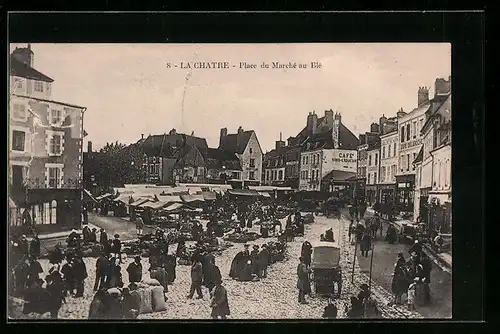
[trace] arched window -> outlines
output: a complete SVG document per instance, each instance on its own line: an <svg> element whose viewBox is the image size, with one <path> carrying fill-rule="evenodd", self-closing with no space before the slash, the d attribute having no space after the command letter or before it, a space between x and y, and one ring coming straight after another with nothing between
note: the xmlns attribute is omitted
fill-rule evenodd
<svg viewBox="0 0 500 334"><path fill-rule="evenodd" d="M51 213L50 222L52 224L56 224L57 222L57 201L55 200L53 200L50 204Z"/></svg>

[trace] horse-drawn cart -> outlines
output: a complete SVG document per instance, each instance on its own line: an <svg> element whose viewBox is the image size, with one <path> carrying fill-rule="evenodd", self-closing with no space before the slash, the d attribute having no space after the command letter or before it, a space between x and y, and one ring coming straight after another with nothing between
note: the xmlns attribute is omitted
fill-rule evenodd
<svg viewBox="0 0 500 334"><path fill-rule="evenodd" d="M340 265L340 247L335 244L337 243L325 242L318 242L313 245L313 250L311 266L313 274L312 280L314 284L315 293L319 295L335 295L340 298L342 287L342 273Z"/></svg>

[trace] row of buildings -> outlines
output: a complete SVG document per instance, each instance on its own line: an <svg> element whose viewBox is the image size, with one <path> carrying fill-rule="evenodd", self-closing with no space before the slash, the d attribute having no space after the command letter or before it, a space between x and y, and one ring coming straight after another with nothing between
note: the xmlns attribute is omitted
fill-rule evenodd
<svg viewBox="0 0 500 334"><path fill-rule="evenodd" d="M50 232L62 229L70 229L81 224L81 209L84 196L83 187L83 154L82 150L84 134L83 122L85 107L53 100L52 95L54 80L35 69L34 54L29 43L26 48L17 48L10 54L9 134L9 181L8 185L9 201L9 225L12 230L20 229L24 220L34 223L38 232Z"/></svg>
<svg viewBox="0 0 500 334"><path fill-rule="evenodd" d="M409 112L399 110L394 117L388 118L383 115L377 124L371 124L370 131L361 135L358 150L358 179L365 181L366 200L370 203L390 204L395 206L399 211L412 213L413 217L429 224L430 228L446 233L451 232L451 76L448 80L441 78L435 79L434 96L429 99L429 87L418 88L417 106Z"/></svg>
<svg viewBox="0 0 500 334"><path fill-rule="evenodd" d="M174 129L165 134L144 136L124 149L127 154L135 157L134 165L140 169L140 177L134 182L148 184L148 183L161 185L179 183L208 183L231 184L236 188L240 188L246 185L259 185L263 158L262 150L254 130L246 131L240 126L235 134L228 134L227 128L221 129L218 148L209 148L205 138L179 133ZM100 167L98 163L100 152L93 152L91 142L89 142L87 151L84 155L86 171L84 178L86 188L91 189L94 184L102 183L106 180L99 180ZM125 180L129 184L133 180Z"/></svg>

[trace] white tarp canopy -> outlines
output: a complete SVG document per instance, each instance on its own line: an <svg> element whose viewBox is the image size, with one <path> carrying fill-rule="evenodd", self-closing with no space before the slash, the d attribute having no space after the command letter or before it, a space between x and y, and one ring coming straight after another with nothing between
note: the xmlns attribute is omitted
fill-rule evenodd
<svg viewBox="0 0 500 334"><path fill-rule="evenodd" d="M159 195L159 200L162 201L169 203L182 203L182 200L180 196L165 195L161 195L160 197Z"/></svg>
<svg viewBox="0 0 500 334"><path fill-rule="evenodd" d="M268 186L251 186L247 187L251 190L262 191L290 191L293 189L290 187L286 187Z"/></svg>
<svg viewBox="0 0 500 334"><path fill-rule="evenodd" d="M257 192L262 196L268 198L272 197L271 196L269 193L265 192Z"/></svg>
<svg viewBox="0 0 500 334"><path fill-rule="evenodd" d="M98 201L103 199L106 198L114 196L113 194L107 193L102 195L101 195L95 198L97 201L98 199Z"/></svg>
<svg viewBox="0 0 500 334"><path fill-rule="evenodd" d="M142 204L146 202L150 202L150 199L142 198L143 199L139 199L130 204L130 206L137 207L135 206L140 206Z"/></svg>
<svg viewBox="0 0 500 334"><path fill-rule="evenodd" d="M121 202L128 205L130 201L130 197L131 198L133 197L129 194L121 194L112 201Z"/></svg>

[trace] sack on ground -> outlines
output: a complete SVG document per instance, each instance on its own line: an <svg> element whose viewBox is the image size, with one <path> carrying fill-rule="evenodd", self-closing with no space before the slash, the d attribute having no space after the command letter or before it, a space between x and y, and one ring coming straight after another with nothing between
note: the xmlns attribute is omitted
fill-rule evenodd
<svg viewBox="0 0 500 334"><path fill-rule="evenodd" d="M140 297L141 302L140 303L139 314L144 314L151 313L153 312L152 297L152 287L147 287L149 288L139 289L136 290Z"/></svg>
<svg viewBox="0 0 500 334"><path fill-rule="evenodd" d="M167 309L167 305L165 300L164 289L162 286L156 286L152 288L152 301L153 311L156 312L164 311Z"/></svg>
<svg viewBox="0 0 500 334"><path fill-rule="evenodd" d="M149 278L145 278L142 280L142 284L143 283L150 286L159 286L161 285L159 281L155 279Z"/></svg>

